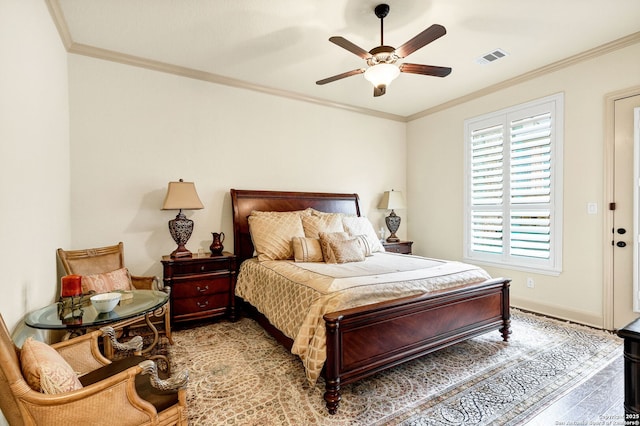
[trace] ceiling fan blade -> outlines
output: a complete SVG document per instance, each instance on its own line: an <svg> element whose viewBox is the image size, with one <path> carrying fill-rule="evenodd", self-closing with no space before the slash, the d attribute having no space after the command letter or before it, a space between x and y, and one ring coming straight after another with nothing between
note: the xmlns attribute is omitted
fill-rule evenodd
<svg viewBox="0 0 640 426"><path fill-rule="evenodd" d="M374 87L374 92L373 96L376 97L378 97L384 95L386 92L386 86L381 86L379 87Z"/></svg>
<svg viewBox="0 0 640 426"><path fill-rule="evenodd" d="M356 45L344 38L340 36L334 36L329 38L329 41L351 52L364 59L367 59L371 57L371 54L367 51Z"/></svg>
<svg viewBox="0 0 640 426"><path fill-rule="evenodd" d="M441 77L445 77L451 73L452 69L449 67L444 67L427 65L407 63L404 63L399 66L401 72L433 76Z"/></svg>
<svg viewBox="0 0 640 426"><path fill-rule="evenodd" d="M363 73L366 70L363 68L361 69L357 69L349 71L320 80L315 83L318 85L322 85L341 79L351 76Z"/></svg>
<svg viewBox="0 0 640 426"><path fill-rule="evenodd" d="M406 57L412 53L446 34L446 29L442 25L434 24L402 45L396 50L396 54L401 58Z"/></svg>

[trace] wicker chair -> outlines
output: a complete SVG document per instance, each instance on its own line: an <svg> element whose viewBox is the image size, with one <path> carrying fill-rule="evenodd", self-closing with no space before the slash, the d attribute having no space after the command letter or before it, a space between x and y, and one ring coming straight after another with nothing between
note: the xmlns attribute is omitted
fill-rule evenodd
<svg viewBox="0 0 640 426"><path fill-rule="evenodd" d="M187 371L166 380L159 379L154 362L139 356L132 356L113 362L101 355L97 340L106 333L112 335L114 348L132 350L138 355L143 341L139 336L123 345L116 341L113 329L108 327L65 341L51 345L78 375L83 388L56 394L44 394L32 389L23 375L20 360L20 349L15 346L0 314L0 407L10 425L62 425L70 424L113 425L186 425L186 385L189 377Z"/></svg>
<svg viewBox="0 0 640 426"><path fill-rule="evenodd" d="M96 248L76 250L69 250L57 249L57 254L65 271L67 274L90 275L108 272L123 268L125 267L123 242L120 242L116 245ZM170 314L170 303L167 304L155 311L151 317L152 322L155 324L161 323L160 332L165 334L168 339L170 344L174 344L171 333ZM159 279L153 276L137 276L131 275L131 284L136 289L152 289L170 292L170 287L162 286ZM141 318L137 324L141 326L146 326L145 318ZM128 327L135 327L136 325L130 325ZM113 328L118 328L117 323Z"/></svg>

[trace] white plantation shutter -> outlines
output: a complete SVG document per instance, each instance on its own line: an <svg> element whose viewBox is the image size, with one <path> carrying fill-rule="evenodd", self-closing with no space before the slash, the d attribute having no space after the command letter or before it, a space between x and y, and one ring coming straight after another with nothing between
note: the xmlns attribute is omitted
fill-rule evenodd
<svg viewBox="0 0 640 426"><path fill-rule="evenodd" d="M561 186L562 96L558 95L535 102L466 121L465 126L467 178L466 183L465 257L469 260L482 261L523 268L532 268L552 272L560 272L561 236Z"/></svg>

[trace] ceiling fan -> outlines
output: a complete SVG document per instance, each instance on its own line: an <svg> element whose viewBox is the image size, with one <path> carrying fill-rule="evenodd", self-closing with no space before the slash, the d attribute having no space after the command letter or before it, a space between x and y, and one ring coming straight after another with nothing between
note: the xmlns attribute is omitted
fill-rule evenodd
<svg viewBox="0 0 640 426"><path fill-rule="evenodd" d="M388 15L390 8L388 4L379 4L374 10L376 16L380 19L381 37L380 46L374 48L368 52L344 38L339 36L330 37L329 41L357 55L367 62L368 68L361 68L349 71L317 81L316 84L322 85L351 76L364 73L365 78L374 85L374 97L385 95L387 86L402 72L441 77L449 75L453 69L445 67L408 63L396 64L396 62L446 34L446 30L443 26L436 24L432 25L396 49L393 47L384 45L383 20Z"/></svg>

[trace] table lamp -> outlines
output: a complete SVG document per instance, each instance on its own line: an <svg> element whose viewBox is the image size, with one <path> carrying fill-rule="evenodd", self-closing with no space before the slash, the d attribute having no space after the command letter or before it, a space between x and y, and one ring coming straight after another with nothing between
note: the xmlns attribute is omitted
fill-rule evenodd
<svg viewBox="0 0 640 426"><path fill-rule="evenodd" d="M388 242L397 242L401 240L395 235L400 225L401 219L394 211L394 209L403 209L406 207L402 192L392 190L384 192L383 196L378 206L379 209L391 210L391 213L385 219L386 225L390 232L390 236L385 240Z"/></svg>
<svg viewBox="0 0 640 426"><path fill-rule="evenodd" d="M182 212L183 208L192 210L205 208L198 196L195 186L193 182L185 182L181 179L177 182L169 182L166 196L163 205L162 210L179 210L178 215L167 223L172 237L178 246L170 255L172 258L187 257L191 257L191 253L185 246L191 235L193 230L193 221L187 218Z"/></svg>

